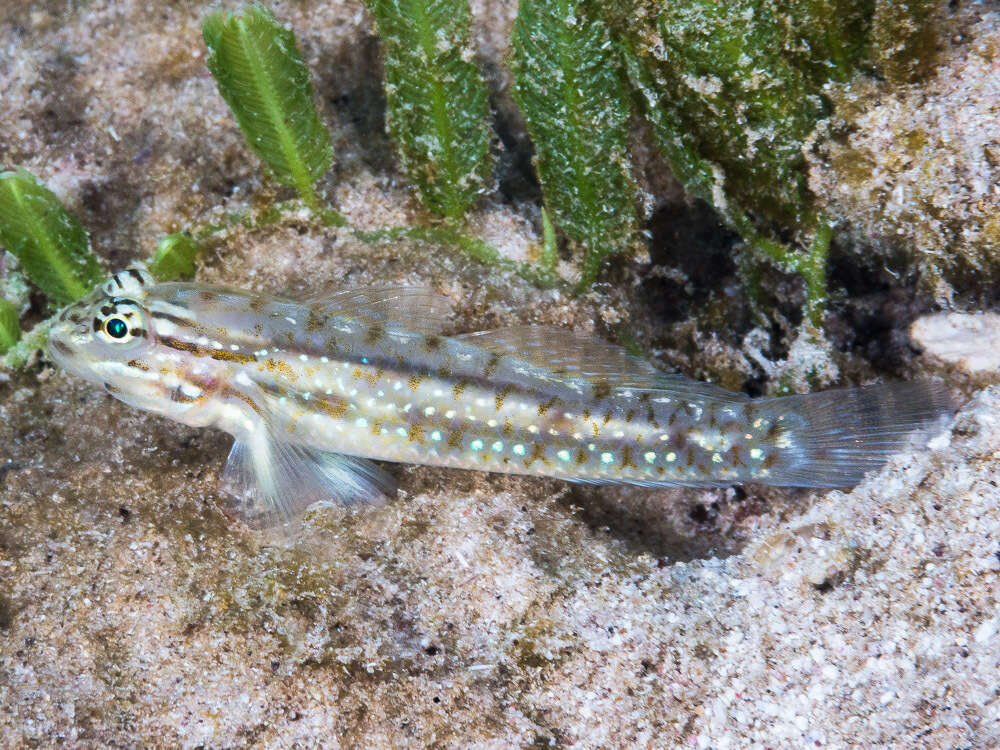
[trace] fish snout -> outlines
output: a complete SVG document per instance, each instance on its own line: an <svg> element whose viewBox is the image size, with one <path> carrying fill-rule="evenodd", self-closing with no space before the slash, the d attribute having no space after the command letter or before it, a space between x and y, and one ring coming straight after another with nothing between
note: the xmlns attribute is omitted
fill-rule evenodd
<svg viewBox="0 0 1000 750"><path fill-rule="evenodd" d="M60 367L75 372L78 368L74 366L75 361L80 355L81 347L85 344L91 333L81 310L75 310L73 305L60 312L49 331L47 348L50 358Z"/></svg>

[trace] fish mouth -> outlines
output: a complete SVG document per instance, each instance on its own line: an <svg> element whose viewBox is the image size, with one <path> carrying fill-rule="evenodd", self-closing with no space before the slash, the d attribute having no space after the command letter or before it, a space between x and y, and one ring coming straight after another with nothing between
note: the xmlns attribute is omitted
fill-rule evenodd
<svg viewBox="0 0 1000 750"><path fill-rule="evenodd" d="M56 324L51 328L48 339L46 350L51 360L60 367L67 370L71 370L74 353L72 346L68 343L71 333L67 328L66 324Z"/></svg>

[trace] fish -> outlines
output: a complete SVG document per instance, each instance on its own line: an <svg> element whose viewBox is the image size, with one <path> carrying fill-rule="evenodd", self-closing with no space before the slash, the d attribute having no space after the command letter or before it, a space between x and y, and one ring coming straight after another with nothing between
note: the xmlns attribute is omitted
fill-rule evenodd
<svg viewBox="0 0 1000 750"><path fill-rule="evenodd" d="M114 274L87 297L63 309L52 324L47 353L56 364L132 406L193 426L220 429L235 437L222 476L223 489L239 498L244 515L269 523L285 523L319 500L347 505L382 501L395 490L390 474L376 462L395 462L552 477L581 483L705 487L748 483L822 488L852 486L907 444L914 432L924 430L954 410L948 388L934 380L880 384L801 395L755 398L664 371L614 345L568 330L543 326L524 326L445 336L451 301L429 289L409 286L355 288L303 300L196 282L158 282L140 265Z"/></svg>

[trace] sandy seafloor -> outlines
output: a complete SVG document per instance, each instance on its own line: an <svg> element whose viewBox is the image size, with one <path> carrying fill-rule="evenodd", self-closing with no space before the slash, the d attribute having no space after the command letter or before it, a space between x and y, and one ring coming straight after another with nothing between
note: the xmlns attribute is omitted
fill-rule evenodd
<svg viewBox="0 0 1000 750"><path fill-rule="evenodd" d="M0 375L0 746L987 748L1000 745L1000 390L907 347L905 318L912 311L899 301L875 310L909 310L888 322L897 378L937 372L954 382L965 406L929 445L900 454L853 491L591 489L551 481L401 466L392 468L401 492L385 506L354 511L318 507L307 515L301 539L290 549L256 533L230 514L217 485L229 438L195 430L126 407L40 360L21 372ZM246 209L274 188L263 182L202 62L198 2L0 4L0 162L28 167L56 190L91 230L94 247L111 269L147 256L162 233L205 222L215 211ZM697 323L674 327L657 340L657 304L641 306L642 258L618 271L609 285L577 300L488 272L453 251L415 243L367 246L343 231L293 221L255 232L232 232L202 260L198 278L275 291L315 290L368 283L431 283L456 301L455 331L534 321L605 333L629 318L663 365L721 378L733 362L739 383L751 367L738 346ZM357 3L278 2L275 10L298 31L334 139L337 165L324 188L355 226L373 227L420 219L420 209L395 170L379 118L377 49L370 21ZM537 246L536 216L513 201L485 203L473 219L478 230L514 258ZM512 4L475 3L477 48L495 68ZM883 370L861 357L842 365L853 377ZM503 109L502 76L491 82Z"/></svg>

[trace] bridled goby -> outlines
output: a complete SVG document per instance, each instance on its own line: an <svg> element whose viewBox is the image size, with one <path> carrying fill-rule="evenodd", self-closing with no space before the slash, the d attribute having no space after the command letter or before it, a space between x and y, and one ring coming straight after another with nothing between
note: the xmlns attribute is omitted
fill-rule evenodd
<svg viewBox="0 0 1000 750"><path fill-rule="evenodd" d="M455 336L440 335L448 301L425 289L412 287L354 289L307 302L198 283L156 283L143 268L131 268L113 276L86 298L62 310L52 329L48 351L56 363L132 405L190 425L217 427L235 436L223 478L226 486L246 501L248 511L286 520L313 501L331 500L345 504L374 500L391 491L391 479L369 459L547 476L592 483L628 483L650 486L718 486L744 482L817 487L853 485L906 443L909 435L951 410L944 386L927 381L872 386L797 396L756 399L660 371L616 346L554 328L521 327Z"/></svg>

